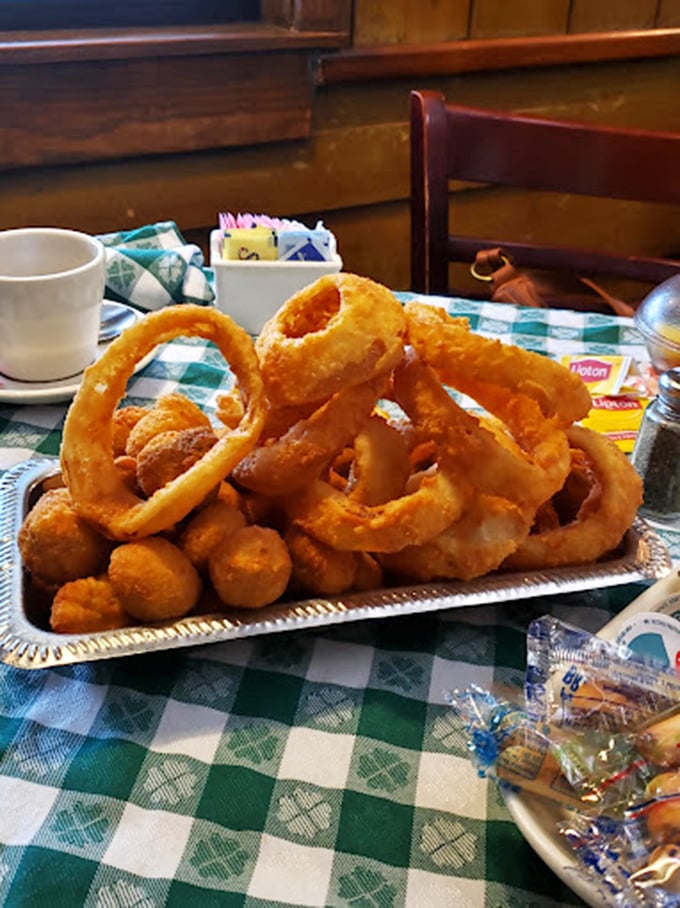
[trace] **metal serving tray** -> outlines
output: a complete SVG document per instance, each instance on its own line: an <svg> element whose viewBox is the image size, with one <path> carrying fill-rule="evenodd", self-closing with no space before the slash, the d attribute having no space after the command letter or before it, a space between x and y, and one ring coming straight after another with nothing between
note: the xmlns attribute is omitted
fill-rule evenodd
<svg viewBox="0 0 680 908"><path fill-rule="evenodd" d="M223 612L190 616L175 622L78 635L55 634L30 619L25 598L25 578L16 539L23 520L42 488L42 483L60 473L57 459L26 461L7 471L0 479L0 661L20 668L33 669L117 657L285 631L316 628L337 623L426 612L598 588L610 587L635 581L660 579L671 571L673 565L664 543L650 527L639 519L627 533L619 550L611 559L584 566L532 572L496 573L468 582L459 581L395 587L337 597L280 602L255 611L230 609Z"/></svg>

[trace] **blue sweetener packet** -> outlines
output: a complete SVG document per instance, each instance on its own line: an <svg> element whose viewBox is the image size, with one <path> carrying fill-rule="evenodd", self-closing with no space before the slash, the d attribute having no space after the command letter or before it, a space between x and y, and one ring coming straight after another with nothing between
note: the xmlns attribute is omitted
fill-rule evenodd
<svg viewBox="0 0 680 908"><path fill-rule="evenodd" d="M283 229L278 231L278 260L295 261L330 261L336 256L336 243L334 235L319 222L314 229Z"/></svg>

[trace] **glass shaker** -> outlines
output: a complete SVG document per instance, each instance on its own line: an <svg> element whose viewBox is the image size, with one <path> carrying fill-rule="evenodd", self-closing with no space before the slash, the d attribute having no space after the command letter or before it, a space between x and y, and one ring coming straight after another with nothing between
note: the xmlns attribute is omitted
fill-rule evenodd
<svg viewBox="0 0 680 908"><path fill-rule="evenodd" d="M640 514L651 521L680 528L680 367L663 372L658 381L658 395L645 410L632 455L632 463L643 480L644 494Z"/></svg>

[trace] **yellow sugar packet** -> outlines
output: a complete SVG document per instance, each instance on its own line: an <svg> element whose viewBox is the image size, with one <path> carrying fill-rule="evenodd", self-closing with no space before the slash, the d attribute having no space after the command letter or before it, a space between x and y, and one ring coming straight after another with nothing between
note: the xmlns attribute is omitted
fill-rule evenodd
<svg viewBox="0 0 680 908"><path fill-rule="evenodd" d="M256 261L261 260L277 260L278 254L276 229L269 227L258 226L250 228L232 228L225 230L222 245L222 260Z"/></svg>

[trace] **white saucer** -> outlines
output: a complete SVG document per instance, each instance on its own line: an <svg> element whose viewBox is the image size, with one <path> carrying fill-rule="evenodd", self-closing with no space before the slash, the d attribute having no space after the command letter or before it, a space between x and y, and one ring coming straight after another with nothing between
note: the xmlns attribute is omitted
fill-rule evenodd
<svg viewBox="0 0 680 908"><path fill-rule="evenodd" d="M13 379L0 374L0 403L20 405L41 404L49 404L67 401L73 397L81 384L83 373L55 381L43 382L25 382ZM134 373L138 372L152 360L155 354L154 349L135 365ZM112 341L99 344L96 359L100 358ZM137 322L144 317L145 313L131 310L135 312Z"/></svg>

